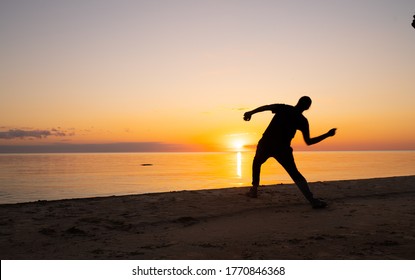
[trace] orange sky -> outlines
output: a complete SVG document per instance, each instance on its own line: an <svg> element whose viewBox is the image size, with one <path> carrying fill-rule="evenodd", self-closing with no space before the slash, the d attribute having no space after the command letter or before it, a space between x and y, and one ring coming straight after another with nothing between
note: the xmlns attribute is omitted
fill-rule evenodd
<svg viewBox="0 0 415 280"><path fill-rule="evenodd" d="M142 150L178 150L225 151L256 144L272 117L270 111L255 115L250 122L243 122L243 112L265 104L278 103L295 104L301 95L309 95L313 100L313 106L303 114L309 119L312 137L324 133L334 126L338 128L338 135L310 148L324 150L415 149L415 131L413 63L415 59L415 30L411 26L414 7L410 1L155 1L66 1L62 2L10 1L0 3L0 35L2 39L0 74L0 152L10 146L105 144L128 142L142 144ZM299 132L293 142L296 149L306 149Z"/></svg>

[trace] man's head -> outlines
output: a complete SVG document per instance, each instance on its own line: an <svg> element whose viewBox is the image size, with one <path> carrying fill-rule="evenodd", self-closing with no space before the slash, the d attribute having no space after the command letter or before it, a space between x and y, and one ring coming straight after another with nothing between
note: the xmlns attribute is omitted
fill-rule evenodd
<svg viewBox="0 0 415 280"><path fill-rule="evenodd" d="M415 29L415 16L414 14L413 19L412 25Z"/></svg>
<svg viewBox="0 0 415 280"><path fill-rule="evenodd" d="M296 106L294 107L296 107L302 111L307 110L310 108L312 102L311 98L307 96L304 96L300 98Z"/></svg>

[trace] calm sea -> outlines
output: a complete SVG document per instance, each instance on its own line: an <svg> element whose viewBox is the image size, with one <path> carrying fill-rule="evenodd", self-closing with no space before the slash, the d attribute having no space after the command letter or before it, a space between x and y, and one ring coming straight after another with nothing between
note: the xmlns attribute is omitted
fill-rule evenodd
<svg viewBox="0 0 415 280"><path fill-rule="evenodd" d="M0 204L43 200L146 193L185 190L207 189L246 186L251 184L251 164L254 152L236 152L234 153L121 153L71 154L0 154ZM309 181L321 181L411 175L415 175L415 151L380 152L296 152L295 156L298 168ZM293 183L290 178L274 159L269 159L262 168L261 184Z"/></svg>

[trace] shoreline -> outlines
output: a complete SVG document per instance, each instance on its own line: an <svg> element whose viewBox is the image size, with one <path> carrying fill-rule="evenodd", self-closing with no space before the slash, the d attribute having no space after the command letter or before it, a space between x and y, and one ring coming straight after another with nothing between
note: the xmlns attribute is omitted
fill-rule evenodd
<svg viewBox="0 0 415 280"><path fill-rule="evenodd" d="M266 186L259 189L259 199L251 199L245 196L248 187L186 191L44 201L0 205L0 258L5 259L415 259L415 175L409 176L320 182L309 183L316 197L323 197L329 204L328 209L312 210L295 185L291 184Z"/></svg>
<svg viewBox="0 0 415 280"><path fill-rule="evenodd" d="M238 186L234 187L215 188L195 189L188 189L167 191L149 192L141 193L119 194L102 195L81 197L66 198L48 199L42 199L29 201L0 203L0 210L2 206L7 206L24 204L39 203L55 202L64 201L81 200L100 199L119 197L140 196L145 195L159 195L173 193L187 192L210 191L218 191L230 189L241 188L249 189L252 186ZM379 180L392 178L411 177L415 175L398 175L396 176L389 176L381 177L365 178L343 179L336 180L320 181L309 181L308 184L310 185L322 183L331 183L347 181L356 181L375 180ZM261 188L277 187L278 186L291 185L295 187L295 183L291 183L279 182L281 183L261 185Z"/></svg>

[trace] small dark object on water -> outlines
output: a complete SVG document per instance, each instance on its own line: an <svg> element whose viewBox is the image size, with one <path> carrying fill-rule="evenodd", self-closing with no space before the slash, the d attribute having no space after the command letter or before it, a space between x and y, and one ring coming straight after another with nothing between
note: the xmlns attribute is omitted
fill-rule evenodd
<svg viewBox="0 0 415 280"><path fill-rule="evenodd" d="M147 163L143 163L145 164L141 164L141 166L153 166L153 164Z"/></svg>

